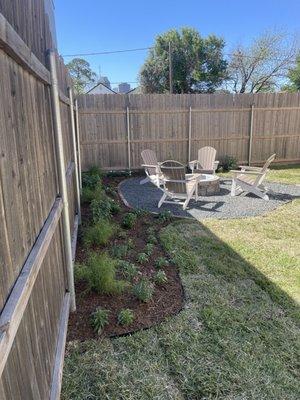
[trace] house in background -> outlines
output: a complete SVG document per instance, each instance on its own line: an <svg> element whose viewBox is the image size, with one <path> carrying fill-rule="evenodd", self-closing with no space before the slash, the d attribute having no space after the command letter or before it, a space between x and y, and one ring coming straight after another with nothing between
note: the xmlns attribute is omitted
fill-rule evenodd
<svg viewBox="0 0 300 400"><path fill-rule="evenodd" d="M117 94L117 92L112 89L104 84L103 82L98 82L96 85L86 92L86 94Z"/></svg>

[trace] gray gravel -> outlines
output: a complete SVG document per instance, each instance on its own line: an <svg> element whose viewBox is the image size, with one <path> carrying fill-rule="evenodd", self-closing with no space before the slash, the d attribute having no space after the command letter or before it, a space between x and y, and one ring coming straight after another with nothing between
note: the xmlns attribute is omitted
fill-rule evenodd
<svg viewBox="0 0 300 400"><path fill-rule="evenodd" d="M163 192L150 183L140 185L141 177L125 179L119 186L120 192L125 200L131 207L144 209L153 212L157 213L169 210L176 216L195 218L195 219L200 220L207 218L216 218L220 219L237 218L260 215L275 209L281 205L300 197L300 185L290 185L275 183L267 183L267 187L273 192L269 194L270 200L266 201L251 194L233 197L230 196L231 179L221 179L220 184L221 189L219 194L211 196L202 196L198 202L191 200L187 209L184 211L181 204L163 204L159 210L157 207L158 202Z"/></svg>

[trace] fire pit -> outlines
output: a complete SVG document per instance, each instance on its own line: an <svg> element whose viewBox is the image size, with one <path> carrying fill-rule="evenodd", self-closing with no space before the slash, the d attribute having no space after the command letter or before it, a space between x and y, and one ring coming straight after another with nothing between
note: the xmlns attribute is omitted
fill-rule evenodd
<svg viewBox="0 0 300 400"><path fill-rule="evenodd" d="M209 196L214 195L220 192L220 179L218 176L206 174L199 174L198 197L199 196Z"/></svg>

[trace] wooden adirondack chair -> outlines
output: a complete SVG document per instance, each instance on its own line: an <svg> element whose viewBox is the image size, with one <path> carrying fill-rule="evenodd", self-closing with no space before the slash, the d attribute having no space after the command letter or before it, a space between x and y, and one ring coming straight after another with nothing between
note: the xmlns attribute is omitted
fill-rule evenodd
<svg viewBox="0 0 300 400"><path fill-rule="evenodd" d="M263 167L240 166L241 170L232 170L233 175L231 192L231 196L234 196L238 194L243 192L247 192L252 193L265 200L269 200L269 196L267 194L267 188L263 184L263 182L269 169L268 168L271 163L275 158L277 154L273 154L273 155L269 157Z"/></svg>
<svg viewBox="0 0 300 400"><path fill-rule="evenodd" d="M141 151L141 155L143 162L142 166L145 168L146 178L140 181L140 184L144 184L148 182L149 181L155 185L155 186L160 187L161 183L161 179L160 179L162 175L160 168L160 164L157 159L156 153L152 150L148 149Z"/></svg>
<svg viewBox="0 0 300 400"><path fill-rule="evenodd" d="M189 166L191 169L193 173L199 173L214 174L218 166L219 162L215 160L216 156L216 149L213 149L215 148L208 146L206 146L198 150L198 159L193 161L189 162Z"/></svg>
<svg viewBox="0 0 300 400"><path fill-rule="evenodd" d="M198 201L198 180L199 174L194 175L192 174L185 174L185 166L177 161L169 160L160 164L160 168L162 173L162 187L159 188L164 192L158 204L159 209L163 203L176 204L182 204L184 211L189 203L189 202L193 197ZM167 198L171 199L183 199L185 202L180 202L168 201Z"/></svg>

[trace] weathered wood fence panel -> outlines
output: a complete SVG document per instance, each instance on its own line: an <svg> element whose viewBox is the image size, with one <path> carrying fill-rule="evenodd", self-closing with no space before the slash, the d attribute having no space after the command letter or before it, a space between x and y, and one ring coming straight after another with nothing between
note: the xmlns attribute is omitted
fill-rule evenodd
<svg viewBox="0 0 300 400"><path fill-rule="evenodd" d="M160 160L171 158L186 163L189 157L189 144L191 159L195 159L199 148L206 145L211 145L217 149L219 160L228 155L237 158L239 162L248 163L251 131L252 139L251 163L256 164L262 163L271 154L275 152L277 156L276 162L300 163L300 97L298 93L263 93L261 94L232 94L142 95L81 95L78 100L79 106L82 167L84 171L93 165L98 165L105 169L125 169L129 168L128 143L127 108L129 113L130 159L132 168L139 168L141 163L140 154L143 149L150 148L156 151Z"/></svg>
<svg viewBox="0 0 300 400"><path fill-rule="evenodd" d="M58 160L51 88L51 78L47 50L56 48L49 13L52 6L51 0L0 0L0 209L0 399L28 400L58 398L60 390L60 374L62 366L65 333L70 301L65 250L65 239L61 217L64 204L58 178ZM59 106L62 123L65 172L68 194L70 228L75 247L79 213L76 193L77 183L75 176L75 154L72 139L71 119L69 93L70 79L61 59L56 56L60 102Z"/></svg>

